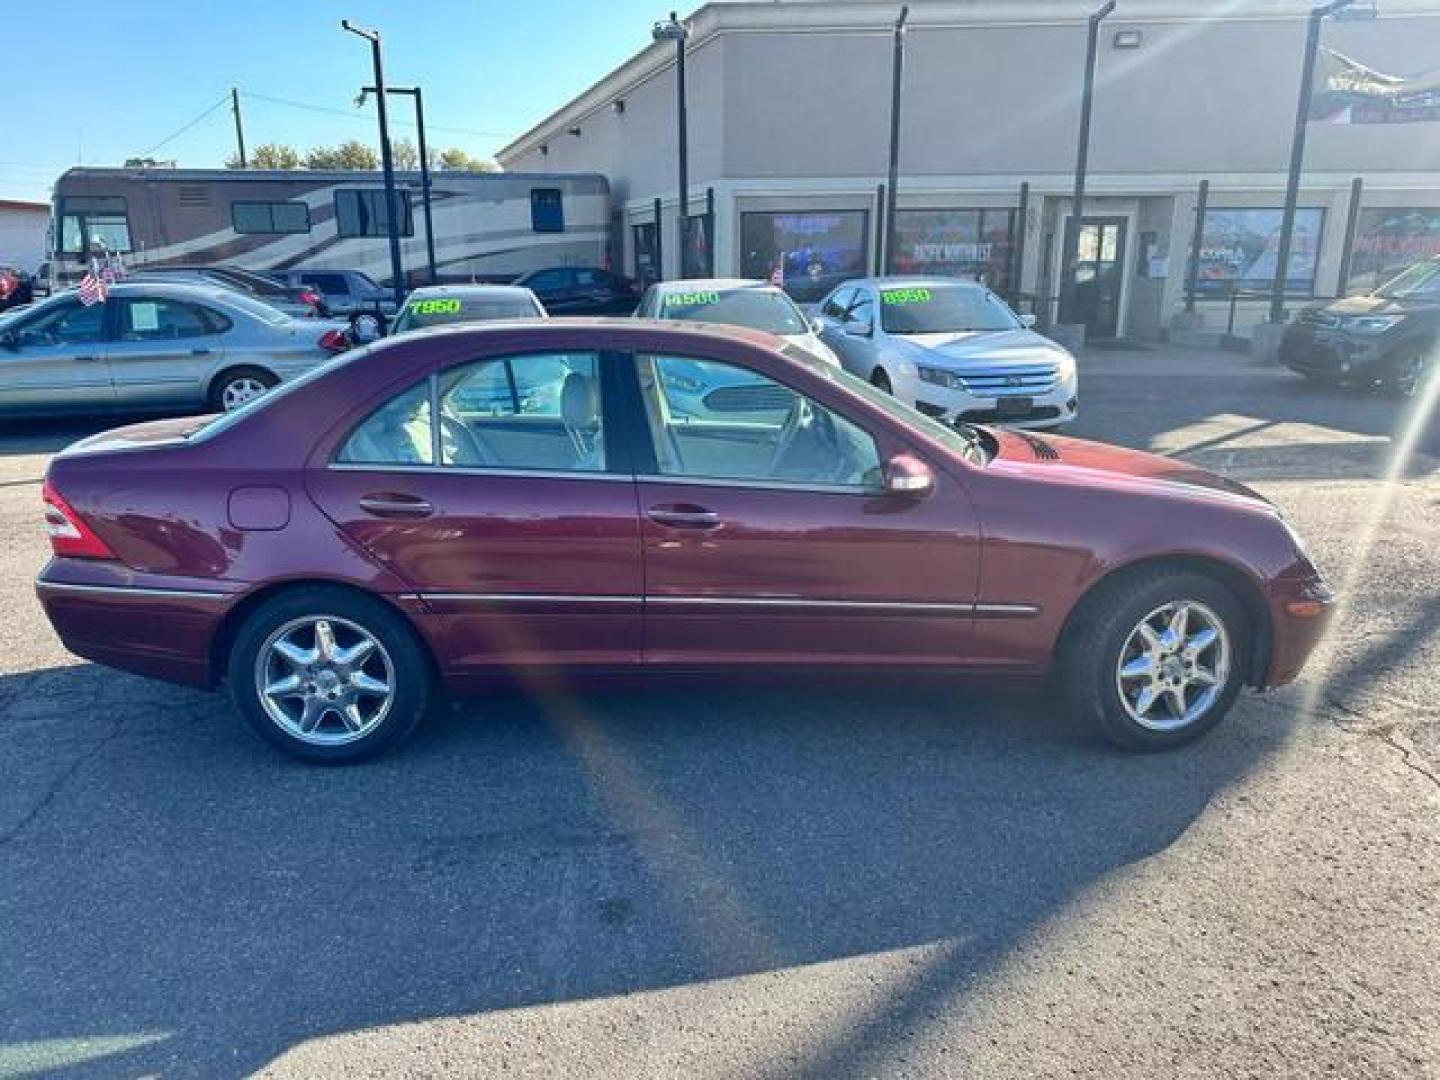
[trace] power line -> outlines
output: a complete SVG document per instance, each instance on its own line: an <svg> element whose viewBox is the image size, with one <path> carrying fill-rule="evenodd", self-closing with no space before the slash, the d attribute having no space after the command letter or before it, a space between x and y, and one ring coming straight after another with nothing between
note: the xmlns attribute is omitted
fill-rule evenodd
<svg viewBox="0 0 1440 1080"><path fill-rule="evenodd" d="M200 114L167 137L137 156L141 158L148 158L155 152L194 127L220 108L228 103L229 99L228 95L221 98Z"/></svg>
<svg viewBox="0 0 1440 1080"><path fill-rule="evenodd" d="M273 104L341 117L352 121L371 122L367 116L346 110L276 97L249 91L241 90L242 96ZM507 138L507 134L460 127L440 125L427 122L427 130L469 135L485 138ZM413 128L415 122L393 117L390 123Z"/></svg>

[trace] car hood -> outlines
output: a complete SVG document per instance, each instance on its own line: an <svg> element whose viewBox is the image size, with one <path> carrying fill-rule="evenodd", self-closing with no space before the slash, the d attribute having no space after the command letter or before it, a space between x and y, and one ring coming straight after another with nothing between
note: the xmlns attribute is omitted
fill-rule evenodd
<svg viewBox="0 0 1440 1080"><path fill-rule="evenodd" d="M1328 303L1315 305L1307 310L1333 316L1348 317L1395 314L1436 308L1440 303L1433 299L1403 299L1389 298L1372 294L1342 298Z"/></svg>
<svg viewBox="0 0 1440 1080"><path fill-rule="evenodd" d="M948 366L963 365L970 362L984 362L987 367L1031 364L1043 361L1056 362L1065 351L1052 341L1029 329L1018 328L1013 330L952 332L926 334L892 335L890 340L904 346L915 358L934 362L938 360Z"/></svg>
<svg viewBox="0 0 1440 1080"><path fill-rule="evenodd" d="M1068 481L1094 486L1156 489L1178 495L1194 495L1274 509L1269 500L1244 484L1174 458L1076 438L987 428L999 445L999 453L992 466L1052 474Z"/></svg>
<svg viewBox="0 0 1440 1080"><path fill-rule="evenodd" d="M67 446L56 456L68 456L140 449L180 443L213 421L218 413L148 421L115 428L89 436Z"/></svg>

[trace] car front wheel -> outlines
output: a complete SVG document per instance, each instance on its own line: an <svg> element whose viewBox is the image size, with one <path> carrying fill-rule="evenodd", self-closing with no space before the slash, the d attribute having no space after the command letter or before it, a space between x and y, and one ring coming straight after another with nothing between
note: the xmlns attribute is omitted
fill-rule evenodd
<svg viewBox="0 0 1440 1080"><path fill-rule="evenodd" d="M1388 375L1384 381L1386 389L1401 398L1411 398L1418 394L1430 372L1430 349L1419 345L1411 345L1400 349L1390 363Z"/></svg>
<svg viewBox="0 0 1440 1080"><path fill-rule="evenodd" d="M1087 600L1062 645L1061 676L1067 698L1108 740L1128 749L1163 749L1182 745L1208 732L1226 716L1241 688L1250 645L1247 619L1232 593L1216 580L1198 573L1159 569L1116 579Z"/></svg>
<svg viewBox="0 0 1440 1080"><path fill-rule="evenodd" d="M289 754L312 761L336 763L356 761L378 754L405 739L426 712L430 695L430 671L424 651L401 616L379 601L341 589L312 586L281 594L254 611L235 637L228 669L232 696L247 721L266 741Z"/></svg>

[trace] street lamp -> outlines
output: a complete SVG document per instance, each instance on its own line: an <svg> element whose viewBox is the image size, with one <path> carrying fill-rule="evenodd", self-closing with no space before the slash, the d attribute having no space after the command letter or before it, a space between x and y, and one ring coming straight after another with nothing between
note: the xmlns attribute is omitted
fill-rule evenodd
<svg viewBox="0 0 1440 1080"><path fill-rule="evenodd" d="M1299 97L1294 130L1275 274L1273 279L1268 322L1277 324L1285 321L1285 294L1288 283L1288 273L1293 231L1298 199L1315 66L1323 20L1350 5L1355 0L1332 0L1311 10L1309 15L1306 48L1302 69Z"/></svg>
<svg viewBox="0 0 1440 1080"><path fill-rule="evenodd" d="M420 87L392 87L386 87L386 93L413 97L415 105L419 162L421 177L423 215L425 223L429 284L437 284L437 270L431 202L431 187L423 108L423 95ZM357 107L363 107L369 95L378 92L374 86L367 86L362 89L355 102Z"/></svg>
<svg viewBox="0 0 1440 1080"><path fill-rule="evenodd" d="M1066 323L1073 314L1073 298L1079 239L1082 223L1088 161L1090 126L1097 53L1099 25L1116 7L1116 0L1109 0L1088 19L1087 48L1070 222L1064 233L1059 303L1059 321Z"/></svg>
<svg viewBox="0 0 1440 1080"><path fill-rule="evenodd" d="M685 277L684 258L685 245L688 239L688 170L685 53L688 29L678 18L676 12L671 11L668 21L655 23L652 29L652 37L655 42L674 41L676 46L678 145L678 170L679 198L677 244L679 278Z"/></svg>
<svg viewBox="0 0 1440 1080"><path fill-rule="evenodd" d="M388 131L386 100L387 96L383 75L381 37L378 31L362 28L345 19L341 21L341 28L368 41L371 47L375 90L377 98L382 165L387 209L387 228L389 243L393 294L398 309L403 306L405 294L402 278L402 268L399 237L399 218L392 157Z"/></svg>
<svg viewBox="0 0 1440 1080"><path fill-rule="evenodd" d="M902 5L893 28L892 90L888 175L886 198L882 273L893 273L893 254L897 196L902 84L904 55L905 28L908 15L908 5Z"/></svg>

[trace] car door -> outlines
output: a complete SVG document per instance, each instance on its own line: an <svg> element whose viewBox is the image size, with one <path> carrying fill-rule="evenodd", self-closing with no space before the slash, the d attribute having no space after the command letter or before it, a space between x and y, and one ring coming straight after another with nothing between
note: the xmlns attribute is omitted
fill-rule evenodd
<svg viewBox="0 0 1440 1080"><path fill-rule="evenodd" d="M879 353L876 344L878 332L877 306L873 289L863 286L857 288L846 309L836 336L843 365L848 372L870 381L880 364ZM858 331L857 324L869 324L869 333Z"/></svg>
<svg viewBox="0 0 1440 1080"><path fill-rule="evenodd" d="M115 308L113 327L105 352L117 404L121 407L143 409L166 405L194 405L206 400L209 384L225 356L225 335L234 325L226 315L211 307L161 296L129 296L108 302Z"/></svg>
<svg viewBox="0 0 1440 1080"><path fill-rule="evenodd" d="M312 463L307 482L318 504L352 540L408 583L444 624L445 666L463 678L505 668L529 669L561 664L608 666L639 663L641 625L640 545L633 475L615 440L603 360L596 352L492 357L443 371L382 403L347 436L331 460Z"/></svg>
<svg viewBox="0 0 1440 1080"><path fill-rule="evenodd" d="M858 347L854 338L843 331L850 306L855 299L856 289L850 285L838 289L822 302L818 318L821 339L840 359L843 367L855 374L865 359L857 355Z"/></svg>
<svg viewBox="0 0 1440 1080"><path fill-rule="evenodd" d="M116 401L104 355L104 339L107 304L99 303L86 307L74 298L51 302L9 323L0 339L0 411L11 413L45 413L111 409Z"/></svg>
<svg viewBox="0 0 1440 1080"><path fill-rule="evenodd" d="M656 664L832 664L848 662L955 665L967 655L977 590L979 538L974 511L959 484L938 468L936 489L923 500L886 495L881 488L882 464L896 453L917 451L838 409L747 366L695 356L641 355L634 357L635 387L649 441L642 449L637 485L645 566L645 660Z"/></svg>

